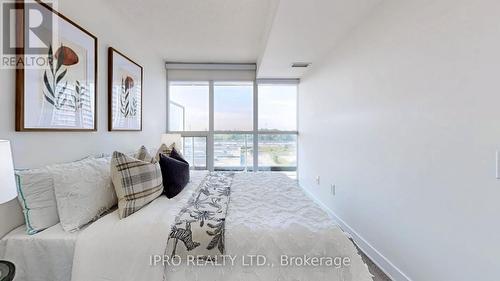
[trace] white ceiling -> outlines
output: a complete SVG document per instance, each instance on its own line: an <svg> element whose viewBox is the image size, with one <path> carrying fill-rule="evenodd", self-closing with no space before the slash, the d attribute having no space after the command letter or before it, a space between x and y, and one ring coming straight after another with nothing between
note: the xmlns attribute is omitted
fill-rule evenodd
<svg viewBox="0 0 500 281"><path fill-rule="evenodd" d="M128 0L108 0L103 2L125 19L136 23L137 29L150 35L148 44L153 52L159 53L166 61L185 62L258 62L258 78L300 78L305 71L290 68L291 62L312 62L313 66L351 29L381 0L201 0L150 0L146 1Z"/></svg>
<svg viewBox="0 0 500 281"><path fill-rule="evenodd" d="M258 78L299 78L328 54L340 40L360 22L381 0L281 0L275 15L273 23L266 42L265 50L260 54L258 68ZM293 69L289 66L294 62L309 62L313 64L307 69Z"/></svg>
<svg viewBox="0 0 500 281"><path fill-rule="evenodd" d="M135 23L138 29L148 33L151 37L148 43L154 51L160 53L167 61L190 62L256 62L263 44L265 26L271 12L270 6L273 0L149 0L145 1L131 0L107 0L103 2L126 19Z"/></svg>

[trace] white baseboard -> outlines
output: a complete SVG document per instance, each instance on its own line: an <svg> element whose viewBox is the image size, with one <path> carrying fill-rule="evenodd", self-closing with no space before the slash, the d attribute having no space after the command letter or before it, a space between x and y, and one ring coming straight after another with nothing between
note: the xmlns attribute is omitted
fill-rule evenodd
<svg viewBox="0 0 500 281"><path fill-rule="evenodd" d="M325 210L337 223L345 233L353 239L358 247L390 278L394 281L413 281L405 274L390 261L377 250L360 235L344 221L338 216L327 206L322 202L307 189L303 187L302 188L306 193L306 194Z"/></svg>

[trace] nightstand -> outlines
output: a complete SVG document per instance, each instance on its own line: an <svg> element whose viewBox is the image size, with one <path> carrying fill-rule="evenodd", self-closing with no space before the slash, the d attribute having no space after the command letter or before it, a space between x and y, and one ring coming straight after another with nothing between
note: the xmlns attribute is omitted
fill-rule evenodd
<svg viewBox="0 0 500 281"><path fill-rule="evenodd" d="M6 261L0 260L0 281L11 281L14 279L15 271L15 267L13 263Z"/></svg>

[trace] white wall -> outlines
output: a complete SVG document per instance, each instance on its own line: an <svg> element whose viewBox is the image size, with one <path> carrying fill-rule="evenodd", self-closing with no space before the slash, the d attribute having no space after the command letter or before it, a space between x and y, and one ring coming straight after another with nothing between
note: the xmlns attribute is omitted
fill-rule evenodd
<svg viewBox="0 0 500 281"><path fill-rule="evenodd" d="M11 70L0 70L0 139L7 139L11 141L13 147L14 161L17 168L36 167L49 163L76 160L89 154L119 150L127 151L138 149L140 145L157 146L160 139L160 134L166 130L166 81L164 59L149 42L155 36L146 30L139 30L134 27L134 22L123 18L115 12L112 6L98 0L79 1L75 0L64 0L59 2L59 11L98 37L98 113L98 132L71 133L37 132L14 132L15 118L15 73ZM143 116L144 120L142 132L107 132L107 50L109 46L114 47L144 67L143 95L144 109Z"/></svg>
<svg viewBox="0 0 500 281"><path fill-rule="evenodd" d="M303 78L300 87L299 115L300 183L318 198L349 226L411 279L424 281L465 280L498 281L500 277L500 181L495 179L495 152L500 146L500 1L436 0L414 1L386 0L370 16L336 47L322 65L316 65L310 74ZM330 195L330 183L337 184L336 197ZM314 178L321 175L321 185L316 185ZM393 274L399 281L404 279L401 275ZM385 268L390 272L395 273L395 268Z"/></svg>

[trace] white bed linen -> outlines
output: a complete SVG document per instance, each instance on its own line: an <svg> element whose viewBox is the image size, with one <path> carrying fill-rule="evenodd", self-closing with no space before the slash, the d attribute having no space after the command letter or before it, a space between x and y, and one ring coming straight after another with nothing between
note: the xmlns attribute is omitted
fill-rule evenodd
<svg viewBox="0 0 500 281"><path fill-rule="evenodd" d="M0 240L0 259L11 261L16 265L16 273L14 281L67 281L71 279L72 264L75 245L79 232L73 233L68 233L63 230L59 223L39 233L32 235L26 234L26 226L20 226L12 231Z"/></svg>
<svg viewBox="0 0 500 281"><path fill-rule="evenodd" d="M352 243L328 215L300 189L296 181L281 173L271 173L241 173L235 175L231 189L231 195L226 222L225 244L228 255L236 256L236 262L233 266L217 267L169 266L166 271L166 280L171 281L191 280L216 281L230 281L234 280L253 281L281 280L320 281L365 281L372 280L372 276ZM290 257L316 257L349 258L350 265L342 268L306 266L281 266L280 260L282 255ZM266 259L266 266L246 266L242 264L242 257L246 257L248 265L249 255L263 255Z"/></svg>
<svg viewBox="0 0 500 281"><path fill-rule="evenodd" d="M192 171L190 183L186 187L179 195L172 199L162 196L129 217L120 220L117 211L111 213L90 225L79 238L76 245L72 278L73 281L96 281L155 280L162 281L163 267L150 267L150 258L152 254L163 255L170 229L178 212L187 202L193 191L201 182L206 175L207 171Z"/></svg>
<svg viewBox="0 0 500 281"><path fill-rule="evenodd" d="M141 211L120 222L116 213L109 215L90 226L80 237L76 246L73 273L73 281L122 281L133 280L168 281L201 280L205 281L262 280L310 280L367 281L373 279L354 246L319 206L306 196L294 181L281 174L263 173L241 173L235 175L231 192L231 199L226 220L226 255L237 255L236 267L219 267L167 266L163 274L163 266L150 266L150 255L163 255L170 229L175 217L188 200L193 190L201 180L198 174L188 188L176 201L160 198ZM280 267L279 259L281 255L304 256L350 257L351 265L340 270L330 267ZM269 264L274 264L274 267L242 266L240 257L253 254L265 255Z"/></svg>

